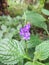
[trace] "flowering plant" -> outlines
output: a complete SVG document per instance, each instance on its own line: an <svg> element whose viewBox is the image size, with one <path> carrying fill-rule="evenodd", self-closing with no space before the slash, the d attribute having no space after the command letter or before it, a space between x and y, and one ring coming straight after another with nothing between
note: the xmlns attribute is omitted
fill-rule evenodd
<svg viewBox="0 0 49 65"><path fill-rule="evenodd" d="M33 5L29 3L28 4L26 3L21 2L21 4L19 3L19 4L15 2L14 1L16 0L13 0L12 7L12 10L14 10L14 12L15 13L14 7L15 8L16 5L20 7L20 4L22 9L23 9L23 13L21 12L23 14L19 15L17 14L15 17L11 17L10 15L6 16L5 15L1 16L0 17L0 63L1 61L0 65L49 65L49 16L48 18L49 14L49 10L48 10L43 7L44 5L45 0L39 0L39 1L37 0L38 3L36 5L35 1L33 1ZM12 1L10 0L8 0L9 5L10 5L10 7L8 9L10 8L10 11L11 9L11 3ZM27 6L23 7L22 5L24 4ZM12 14L13 14L13 12L11 10L11 12L10 13L12 12ZM38 5L37 7L35 6ZM18 0L16 1L18 2ZM13 4L16 3L15 4L15 5ZM13 15L12 15L12 16L15 16ZM20 2L20 0L19 1ZM9 2L10 1L10 3Z"/></svg>
<svg viewBox="0 0 49 65"><path fill-rule="evenodd" d="M30 24L27 24L26 26L20 29L20 35L26 40L30 39L30 31L29 33L30 28Z"/></svg>

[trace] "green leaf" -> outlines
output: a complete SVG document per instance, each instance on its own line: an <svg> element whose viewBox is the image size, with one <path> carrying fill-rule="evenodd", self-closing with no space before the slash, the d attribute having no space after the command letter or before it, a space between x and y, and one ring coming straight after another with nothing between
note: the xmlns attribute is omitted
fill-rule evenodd
<svg viewBox="0 0 49 65"><path fill-rule="evenodd" d="M49 65L49 63L45 63L45 65Z"/></svg>
<svg viewBox="0 0 49 65"><path fill-rule="evenodd" d="M27 47L30 48L35 47L41 43L42 41L39 37L38 35L31 35L30 38L31 39L27 41Z"/></svg>
<svg viewBox="0 0 49 65"><path fill-rule="evenodd" d="M0 30L0 40L3 36L3 31Z"/></svg>
<svg viewBox="0 0 49 65"><path fill-rule="evenodd" d="M42 13L49 16L49 10L45 9L42 9Z"/></svg>
<svg viewBox="0 0 49 65"><path fill-rule="evenodd" d="M2 24L1 27L2 31L5 32L7 31L7 26L6 26Z"/></svg>
<svg viewBox="0 0 49 65"><path fill-rule="evenodd" d="M28 62L24 65L46 65L37 61L35 61L33 62Z"/></svg>
<svg viewBox="0 0 49 65"><path fill-rule="evenodd" d="M16 1L15 0L11 1L13 0L7 0L9 6L15 6L16 5Z"/></svg>
<svg viewBox="0 0 49 65"><path fill-rule="evenodd" d="M27 21L30 21L33 25L44 29L45 30L47 30L47 26L45 22L44 23L45 19L42 15L41 15L32 11L27 11L26 13L26 17Z"/></svg>
<svg viewBox="0 0 49 65"><path fill-rule="evenodd" d="M44 60L46 60L49 56L49 40L48 40L46 41L45 41L38 45L35 50L35 59Z"/></svg>
<svg viewBox="0 0 49 65"><path fill-rule="evenodd" d="M11 26L9 27L14 26L16 26L18 23L19 22L17 18L15 17L13 18L9 16L0 16L0 24L6 25L7 26Z"/></svg>
<svg viewBox="0 0 49 65"><path fill-rule="evenodd" d="M6 65L4 64L0 62L0 65Z"/></svg>
<svg viewBox="0 0 49 65"><path fill-rule="evenodd" d="M17 64L19 65L23 65L23 60L22 60Z"/></svg>
<svg viewBox="0 0 49 65"><path fill-rule="evenodd" d="M23 57L25 54L23 46L21 45L19 41L15 40L6 39L2 39L1 41L0 39L0 61L5 64L15 64L22 60L24 57Z"/></svg>
<svg viewBox="0 0 49 65"><path fill-rule="evenodd" d="M46 3L49 3L49 0L47 0Z"/></svg>
<svg viewBox="0 0 49 65"><path fill-rule="evenodd" d="M42 63L37 61L35 61L34 60L33 65L46 65Z"/></svg>
<svg viewBox="0 0 49 65"><path fill-rule="evenodd" d="M32 62L28 62L24 65L33 65L33 63Z"/></svg>

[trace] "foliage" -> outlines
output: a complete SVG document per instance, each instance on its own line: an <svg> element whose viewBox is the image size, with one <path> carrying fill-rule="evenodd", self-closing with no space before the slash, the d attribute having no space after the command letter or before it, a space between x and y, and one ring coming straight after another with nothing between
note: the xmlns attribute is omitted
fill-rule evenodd
<svg viewBox="0 0 49 65"><path fill-rule="evenodd" d="M39 9L35 7L36 4L35 3L33 4L28 3L27 5L24 1L19 2L21 1L20 0L16 1L15 0L11 1L13 0L8 0L8 3L10 7L8 8L13 17L9 16L11 15L5 16L6 15L0 16L0 63L1 61L0 65L16 65L14 64L19 65L49 65L49 59L48 61L49 57L49 30L48 30L49 28L47 23L49 23L49 18L47 18L44 16L49 16L49 10L48 10L43 7L44 5L45 0L42 0L38 1L39 5L38 4L39 8ZM32 8L31 10L28 8L31 4ZM28 25L26 24L30 24L30 27L28 31L28 26ZM28 32L29 32L29 39L27 39ZM25 38L25 35L27 32L26 39L23 38L24 36ZM20 33L23 34L23 37L22 36L21 34L20 36ZM14 16L13 14L14 11ZM20 13L21 15L18 14ZM22 29L24 30L19 30Z"/></svg>

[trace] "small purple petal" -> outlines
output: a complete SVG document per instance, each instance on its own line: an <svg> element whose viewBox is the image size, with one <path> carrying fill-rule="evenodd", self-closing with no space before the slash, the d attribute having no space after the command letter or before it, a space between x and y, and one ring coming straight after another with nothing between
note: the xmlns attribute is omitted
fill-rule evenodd
<svg viewBox="0 0 49 65"><path fill-rule="evenodd" d="M26 38L28 36L30 36L30 34L31 33L27 32L25 34Z"/></svg>
<svg viewBox="0 0 49 65"><path fill-rule="evenodd" d="M20 35L24 35L24 31L22 27L20 30Z"/></svg>
<svg viewBox="0 0 49 65"><path fill-rule="evenodd" d="M26 40L30 39L30 36L28 36L23 38Z"/></svg>
<svg viewBox="0 0 49 65"><path fill-rule="evenodd" d="M24 27L27 27L25 28L29 30L30 28L30 24L28 24Z"/></svg>
<svg viewBox="0 0 49 65"><path fill-rule="evenodd" d="M30 39L30 31L29 33L30 28L30 24L27 24L27 25L21 28L20 31L20 35L26 40Z"/></svg>
<svg viewBox="0 0 49 65"><path fill-rule="evenodd" d="M27 32L28 30L28 28L27 30L25 26L24 28L24 32Z"/></svg>
<svg viewBox="0 0 49 65"><path fill-rule="evenodd" d="M26 40L30 39L30 33L28 32L27 31L24 35L24 39Z"/></svg>

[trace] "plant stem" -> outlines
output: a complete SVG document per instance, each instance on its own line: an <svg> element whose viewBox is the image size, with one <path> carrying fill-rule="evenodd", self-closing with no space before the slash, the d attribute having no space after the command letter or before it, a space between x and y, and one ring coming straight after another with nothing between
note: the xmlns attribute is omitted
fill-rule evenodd
<svg viewBox="0 0 49 65"><path fill-rule="evenodd" d="M28 51L27 48L27 42L26 44L26 55Z"/></svg>
<svg viewBox="0 0 49 65"><path fill-rule="evenodd" d="M26 55L23 57L27 59L30 61L32 61L32 59Z"/></svg>
<svg viewBox="0 0 49 65"><path fill-rule="evenodd" d="M46 29L46 31L49 37L49 33Z"/></svg>
<svg viewBox="0 0 49 65"><path fill-rule="evenodd" d="M26 25L26 12L24 12L25 23Z"/></svg>

